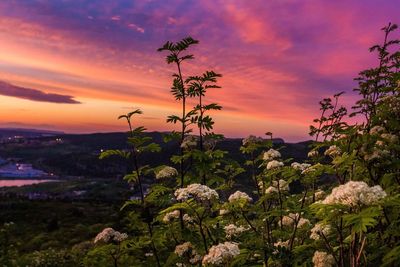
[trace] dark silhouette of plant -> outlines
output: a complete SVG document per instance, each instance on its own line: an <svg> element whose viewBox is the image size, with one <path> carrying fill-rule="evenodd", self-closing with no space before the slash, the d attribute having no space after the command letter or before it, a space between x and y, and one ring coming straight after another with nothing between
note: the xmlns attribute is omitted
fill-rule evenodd
<svg viewBox="0 0 400 267"><path fill-rule="evenodd" d="M181 126L180 139L180 143L182 144L184 140L186 135L192 131L187 129L191 116L195 113L191 112L187 112L186 106L186 102L188 95L188 90L186 85L184 81L182 70L182 64L184 61L194 59L194 56L191 54L182 54L193 45L198 43L198 41L190 37L187 37L180 41L175 43L167 41L162 47L158 49L159 52L166 51L170 53L166 56L166 60L168 64L175 64L177 68L177 73L173 73L173 83L171 88L171 92L177 101L182 101L182 113L181 117L176 115L170 115L167 120L167 122L174 123L180 122ZM184 157L183 159L184 148L181 147L180 154L180 187L184 187L184 179L186 171L184 168Z"/></svg>
<svg viewBox="0 0 400 267"><path fill-rule="evenodd" d="M339 97L345 92L341 92L334 95L334 102L332 105L332 98L325 98L319 102L320 106L321 114L320 118L314 119L314 123L317 123L317 127L313 126L310 126L310 136L315 136L315 141L318 141L319 136L322 135L323 137L323 141L325 141L329 138L336 138L338 133L340 129L347 126L347 123L342 120L347 114L347 109L343 106L338 107ZM327 113L329 112L331 113L328 116Z"/></svg>
<svg viewBox="0 0 400 267"><path fill-rule="evenodd" d="M368 69L360 72L359 77L355 79L358 83L358 87L353 90L357 91L362 97L353 108L355 111L350 116L354 116L361 113L365 119L365 127L367 131L373 126L374 122L379 121L379 118L376 117L379 103L385 96L397 96L399 95L397 82L399 77L400 61L400 51L398 51L400 40L394 39L389 41L389 35L399 27L395 24L389 23L388 25L382 28L384 35L383 45L375 45L370 48L370 52L377 52L378 54L379 63L377 67Z"/></svg>
<svg viewBox="0 0 400 267"><path fill-rule="evenodd" d="M188 86L188 95L191 97L198 97L199 101L197 105L193 109L196 114L192 118L192 123L196 123L199 130L199 140L200 150L203 151L204 150L203 143L203 130L209 131L213 129L214 122L210 116L204 114L208 111L213 110L220 110L223 108L221 106L215 103L211 103L206 105L202 102L208 89L213 88L220 88L220 86L216 85L218 78L223 76L212 71L207 71L201 76L190 76L185 82Z"/></svg>
<svg viewBox="0 0 400 267"><path fill-rule="evenodd" d="M198 97L198 103L191 112L193 114L191 118L191 122L197 125L199 132L199 147L201 152L204 152L204 138L206 135L209 147L213 148L212 142L221 137L216 135L212 132L210 132L213 128L214 122L211 116L206 114L207 111L217 110L221 110L223 108L221 106L215 103L205 104L203 99L208 89L213 88L221 88L216 83L218 78L223 76L212 71L207 71L201 76L191 76L187 78L185 82L188 86L188 96L193 97ZM202 181L203 184L206 184L206 171L201 171ZM205 157L198 157L202 162L207 160L207 156Z"/></svg>
<svg viewBox="0 0 400 267"><path fill-rule="evenodd" d="M148 165L142 166L139 163L139 158L140 154L148 152L160 152L161 150L160 146L155 143L149 143L153 139L150 137L145 135L146 128L142 126L135 128L132 127L132 119L133 115L138 115L143 113L139 108L133 111L118 117L118 119L126 119L129 129L127 142L128 142L130 149L129 151L121 150L107 150L101 153L100 158L101 159L112 156L120 156L127 159L128 161L133 163L133 172L130 173L124 176L124 180L131 183L138 183L140 192L140 199L142 214L147 225L150 237L152 250L158 266L161 266L160 263L157 250L154 243L152 219L149 209L146 205L145 198L145 194L143 186L143 175L154 172ZM135 203L131 201L127 201L123 208Z"/></svg>

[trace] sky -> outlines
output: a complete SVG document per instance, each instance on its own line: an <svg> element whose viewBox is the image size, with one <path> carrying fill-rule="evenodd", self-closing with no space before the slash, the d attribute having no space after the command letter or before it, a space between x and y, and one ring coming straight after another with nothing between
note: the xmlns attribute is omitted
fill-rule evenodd
<svg viewBox="0 0 400 267"><path fill-rule="evenodd" d="M209 69L224 75L219 82L221 88L208 91L206 102L218 102L224 109L212 114L216 122L215 131L229 137L241 137L252 134L261 136L268 131L288 141L308 140L308 127L319 113L319 100L341 91L347 91L341 102L349 107L358 98L352 90L356 85L353 80L361 70L375 66L377 62L376 56L368 52L369 47L383 40L381 28L389 22L400 23L400 0L387 1L371 0L358 1L230 0L139 0L24 0L1 0L0 5L0 127L32 128L64 131L70 133L109 132L126 130L126 125L116 117L139 107L144 113L133 122L137 125L143 125L150 130L165 131L180 128L165 122L168 115L179 114L180 104L170 94L171 76L176 70L173 65L166 64L165 53L156 52L166 41L178 41L189 35L201 42L190 50L196 59L183 65L184 76L200 74ZM397 31L394 37L400 37Z"/></svg>

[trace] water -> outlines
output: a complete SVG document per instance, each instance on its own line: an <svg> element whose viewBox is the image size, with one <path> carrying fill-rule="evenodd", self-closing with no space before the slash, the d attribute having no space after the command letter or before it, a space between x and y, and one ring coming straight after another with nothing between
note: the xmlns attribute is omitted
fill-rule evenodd
<svg viewBox="0 0 400 267"><path fill-rule="evenodd" d="M0 180L0 187L4 187L19 186L29 185L41 183L48 182L56 182L56 180L42 179L14 179L12 180Z"/></svg>

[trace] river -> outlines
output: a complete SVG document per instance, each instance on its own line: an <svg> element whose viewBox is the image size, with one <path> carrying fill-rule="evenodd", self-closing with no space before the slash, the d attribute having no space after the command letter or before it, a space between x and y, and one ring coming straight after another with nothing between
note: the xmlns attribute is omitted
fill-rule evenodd
<svg viewBox="0 0 400 267"><path fill-rule="evenodd" d="M0 180L0 187L4 187L19 186L29 185L47 182L55 182L58 180L40 179L9 179L5 180Z"/></svg>

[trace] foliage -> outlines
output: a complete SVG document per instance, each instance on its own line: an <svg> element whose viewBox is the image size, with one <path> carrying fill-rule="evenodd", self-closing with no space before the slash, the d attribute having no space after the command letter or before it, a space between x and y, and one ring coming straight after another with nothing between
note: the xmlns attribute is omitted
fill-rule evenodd
<svg viewBox="0 0 400 267"><path fill-rule="evenodd" d="M144 134L144 127L133 128L133 115L140 115L142 111L136 110L118 118L127 120L129 128L127 139L129 150L105 150L99 158L119 156L127 161L130 168L124 180L140 187L140 197L128 199L122 207L125 216L119 226L127 233L123 238L99 244L87 246L84 254L69 252L75 257L65 257L62 251L43 250L33 255L43 264L63 265L66 259L77 258L83 266L309 266L397 266L400 243L400 156L400 94L400 60L399 41L390 39L397 25L391 24L384 28L384 43L372 47L369 51L378 53L379 66L359 73L357 91L360 97L349 115L347 109L339 104L342 92L320 102L321 114L310 128L310 135L316 138L311 144L308 159L297 163L290 158L283 158L281 152L284 148L274 145L271 132L266 133L267 138L249 136L243 140L240 152L247 158L243 165L229 158L227 153L214 145L216 141L222 140L222 136L213 133L214 122L208 112L222 109L217 103L204 104L207 90L220 88L216 83L221 75L213 71L207 71L200 75L183 76L182 69L183 63L195 57L187 51L199 41L189 37L175 43L167 42L158 51L167 51L166 62L176 67L177 73L173 74L171 93L182 105L182 115L169 115L167 122L180 125L180 131L164 136L166 141L179 141L179 152L171 157L171 165L154 166L140 163L143 155L160 151L160 147ZM236 177L247 175L253 185L245 190L238 188ZM142 183L146 177L155 178L155 183L148 188ZM199 102L191 109L187 108L188 98ZM357 123L352 123L348 116L359 116ZM7 240L8 230L1 231L3 240ZM10 256L3 256L2 261L10 260ZM5 255L11 255L12 250L6 250Z"/></svg>

